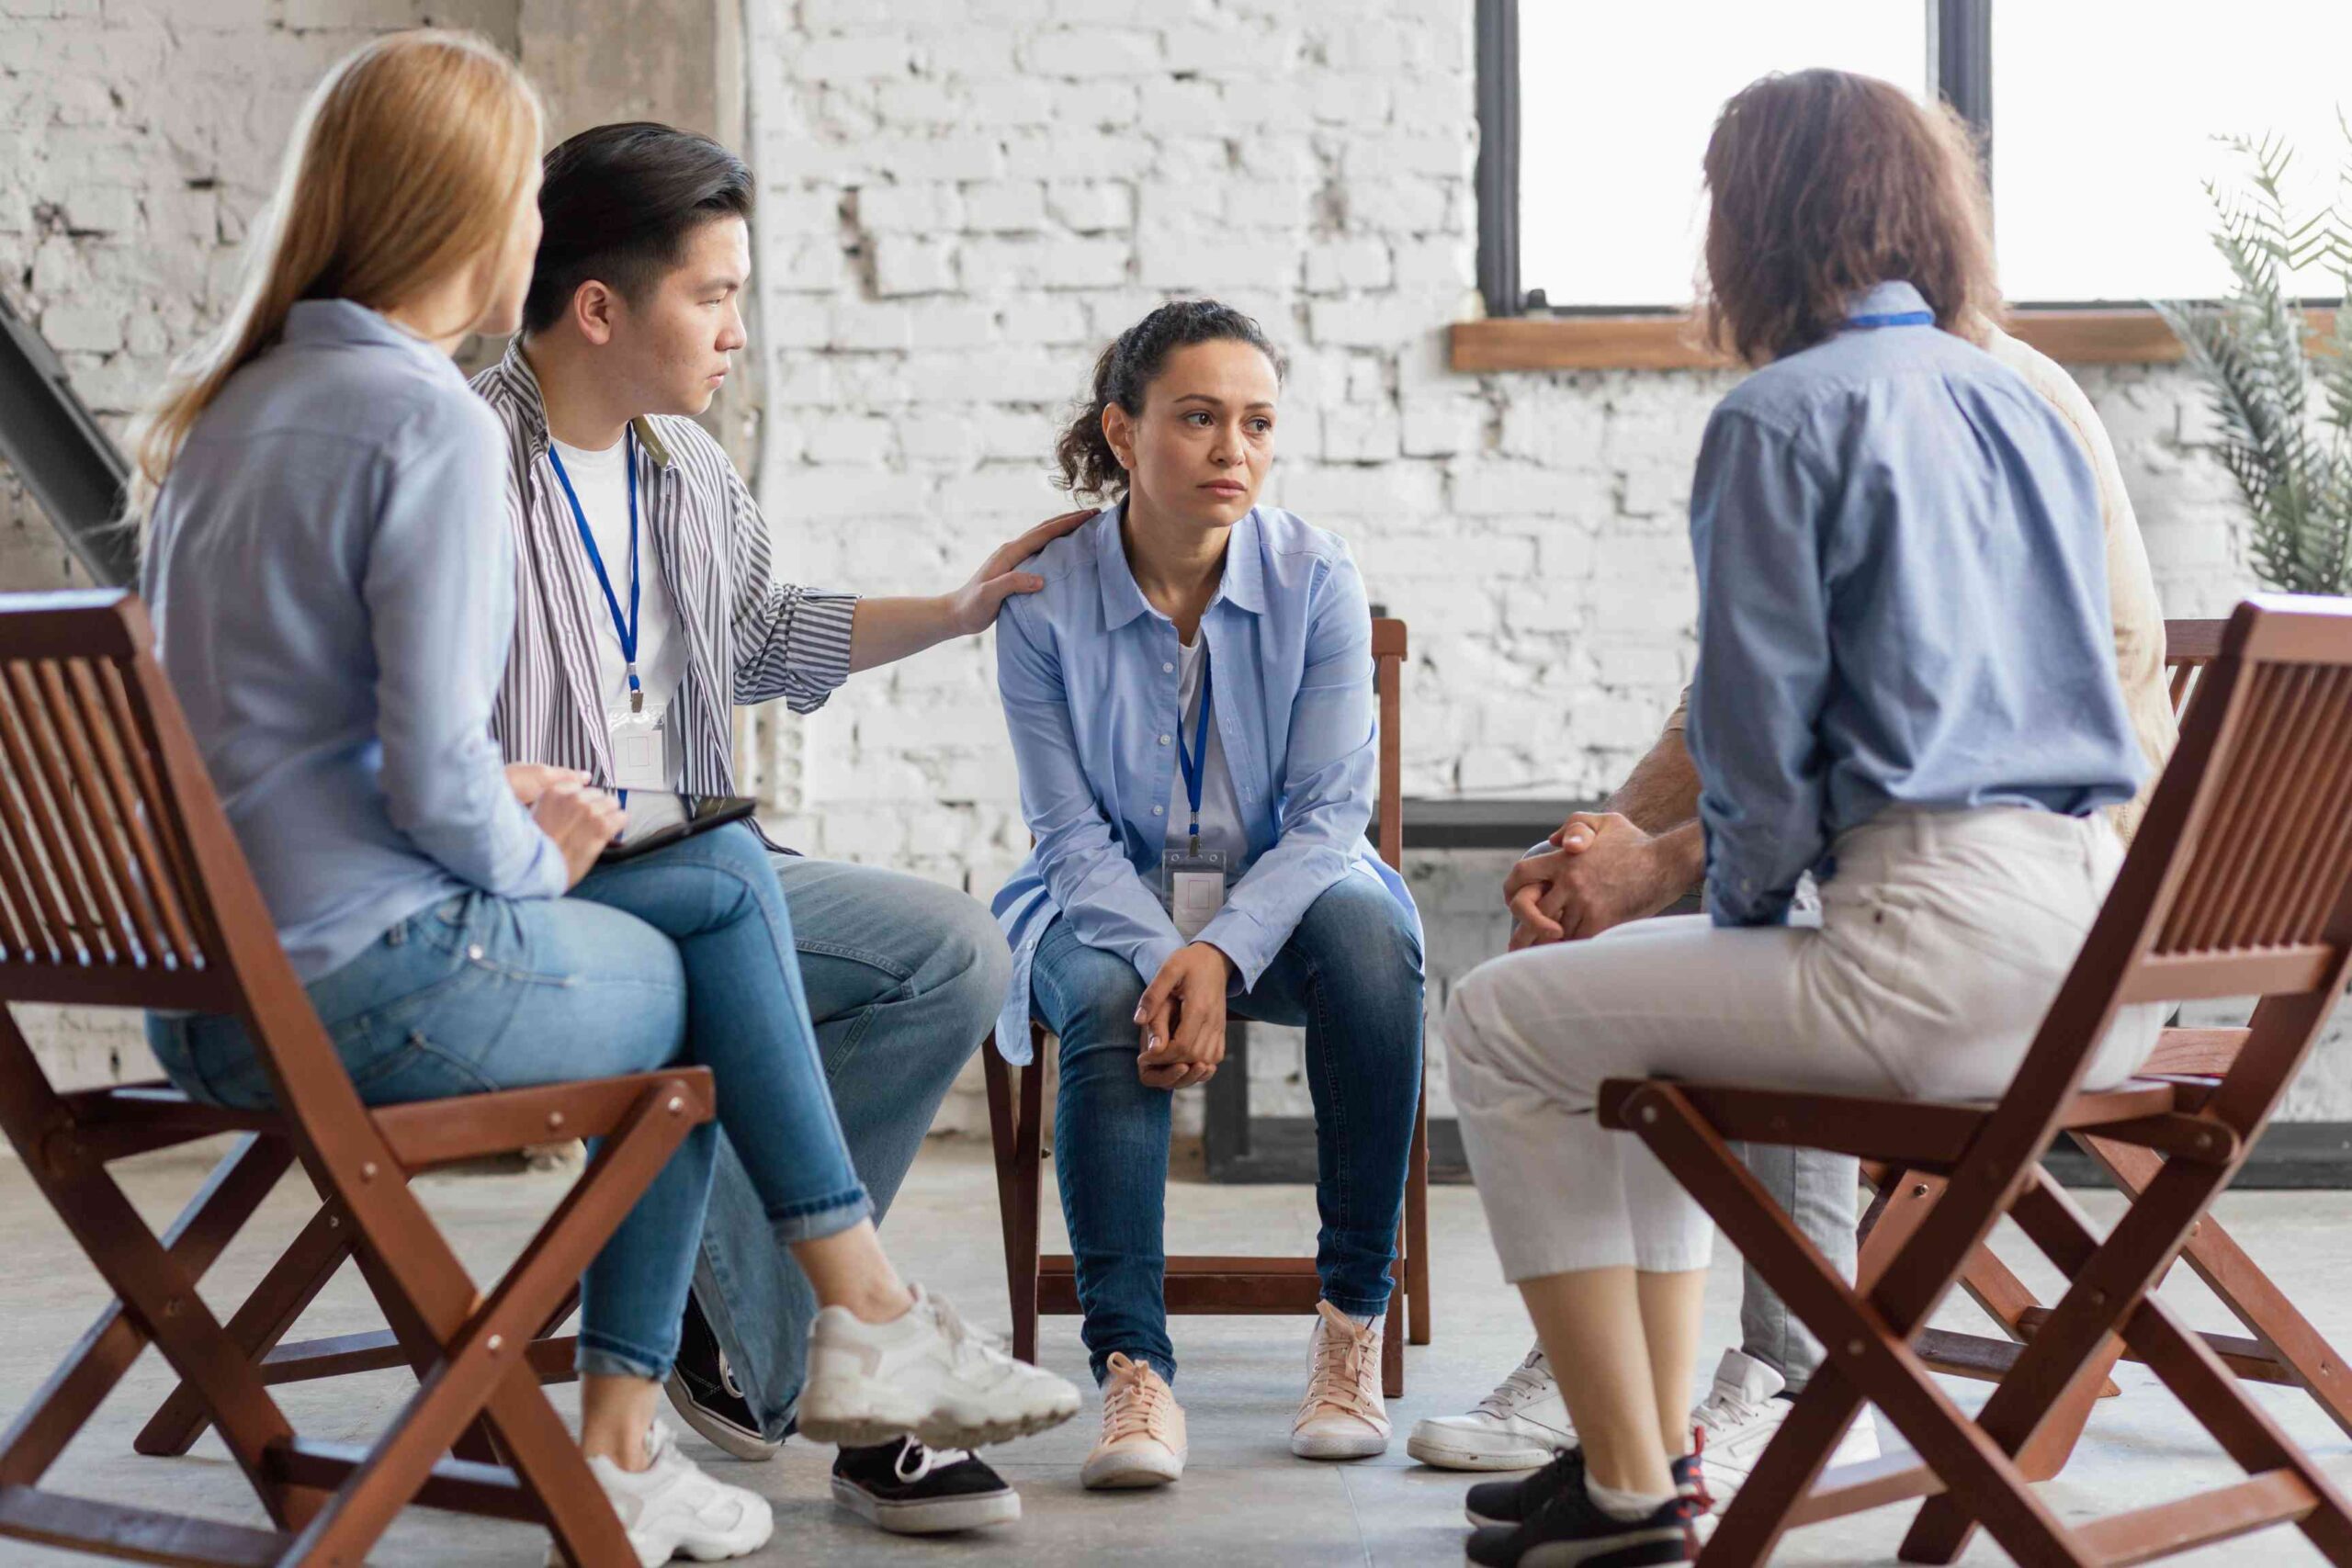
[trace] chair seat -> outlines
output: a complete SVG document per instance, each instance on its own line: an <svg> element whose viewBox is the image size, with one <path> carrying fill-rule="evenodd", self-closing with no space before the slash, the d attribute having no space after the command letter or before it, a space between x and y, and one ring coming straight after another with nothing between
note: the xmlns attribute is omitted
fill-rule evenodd
<svg viewBox="0 0 2352 1568"><path fill-rule="evenodd" d="M370 1115L405 1170L413 1174L564 1140L610 1134L649 1088L659 1082L707 1076L705 1068L681 1068L582 1082L570 1082L372 1108ZM73 1135L81 1146L108 1160L209 1135L282 1132L282 1119L276 1110L224 1107L193 1100L165 1080L87 1089L60 1097L72 1112Z"/></svg>
<svg viewBox="0 0 2352 1568"><path fill-rule="evenodd" d="M1629 1103L1651 1087L1670 1089L1687 1101L1726 1140L1825 1149L1919 1169L1947 1168L1962 1159L1996 1109L1994 1101L1940 1102L1807 1093L1721 1082L1623 1078L1605 1081L1597 1099L1600 1125L1628 1131L1639 1111ZM2219 1080L2194 1076L2134 1077L2110 1089L2077 1094L2062 1111L2058 1126L2196 1157L2225 1159L2236 1145L2229 1130L2195 1115Z"/></svg>

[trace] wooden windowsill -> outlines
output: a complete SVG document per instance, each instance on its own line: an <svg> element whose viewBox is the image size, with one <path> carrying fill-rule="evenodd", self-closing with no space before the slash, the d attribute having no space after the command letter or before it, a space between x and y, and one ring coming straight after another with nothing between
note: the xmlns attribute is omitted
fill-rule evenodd
<svg viewBox="0 0 2352 1568"><path fill-rule="evenodd" d="M1451 368L1462 372L1581 369L1721 369L1732 364L1701 342L1693 321L1680 314L1493 319L1455 323L1451 329ZM2180 345L2157 314L2145 307L2111 309L2023 308L2011 311L2003 322L2007 331L2064 365L2173 363L2183 357ZM2335 311L2313 310L2310 318L2314 333L2333 333Z"/></svg>

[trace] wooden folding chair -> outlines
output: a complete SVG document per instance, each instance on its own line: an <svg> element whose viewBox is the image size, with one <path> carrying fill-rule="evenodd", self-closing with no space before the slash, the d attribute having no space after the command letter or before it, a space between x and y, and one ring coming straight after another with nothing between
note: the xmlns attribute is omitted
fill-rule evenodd
<svg viewBox="0 0 2352 1568"><path fill-rule="evenodd" d="M1827 1348L1827 1357L1720 1524L1702 1561L1758 1563L1790 1527L1911 1497L1930 1497L1903 1544L1905 1561L1951 1562L1980 1521L2020 1564L2137 1563L2291 1520L2332 1562L2352 1563L2352 1516L2332 1483L2246 1394L2220 1354L2153 1292L2276 1110L2352 970L2352 613L2336 601L2267 599L2240 605L2189 708L2183 738L2112 891L2007 1093L1991 1107L1800 1094L1708 1083L1611 1079L1600 1095L1600 1124L1639 1134ZM2084 1386L2104 1381L2110 1334L2153 1370L2248 1478L2215 1490L2076 1525L2063 1520L2036 1495L2018 1460ZM1849 1288L1733 1156L1725 1139L1838 1149L1888 1168L1944 1178L1945 1191L1862 1282ZM2065 1295L2034 1327L1973 1422L1948 1398L1917 1348L1922 1326L2005 1213L2071 1280ZM2091 1053L2121 1007L2245 995L2259 998L2244 1040L2220 1078L2147 1075L2099 1094L2079 1092ZM2151 1168L2130 1209L2102 1242L2038 1160L2062 1129L2145 1158ZM1824 1464L1865 1400L1885 1413L1924 1462L1897 1455L1822 1474Z"/></svg>
<svg viewBox="0 0 2352 1568"><path fill-rule="evenodd" d="M1079 1314L1074 1259L1069 1254L1041 1255L1039 1235L1044 1081L1050 1037L1033 1022L1031 1064L1025 1068L1010 1067L992 1041L982 1047L1012 1307L1014 1355L1035 1361L1039 1315ZM1165 1309L1174 1314L1311 1314L1321 1297L1314 1258L1286 1256L1179 1256L1166 1258ZM1424 1080L1411 1145L1404 1214L1383 1347L1383 1377L1385 1398L1404 1394L1404 1344L1428 1345L1433 1333L1429 1299L1428 1221L1428 1140ZM1408 643L1403 621L1383 617L1373 622L1373 646L1379 707L1379 784L1375 822L1380 854L1401 872L1400 680Z"/></svg>
<svg viewBox="0 0 2352 1568"><path fill-rule="evenodd" d="M116 1298L0 1440L0 1535L164 1564L356 1564L408 1503L546 1524L574 1564L617 1568L637 1560L564 1424L540 1390L532 1337L566 1305L573 1282L693 1126L713 1114L709 1074L699 1067L368 1111L356 1095L283 951L153 651L144 609L125 594L79 593L0 599L0 1122L29 1173ZM299 1438L266 1389L243 1315L225 1329L198 1293L196 1282L296 1160L324 1199L301 1247L356 1248L370 1285L420 1371L421 1385L380 1438L365 1449ZM37 1483L148 1343L185 1379L199 1422L214 1424L276 1528L268 1530L59 1495ZM163 1083L57 1093L7 1011L21 1002L233 1013L256 1043L280 1112L233 1111L192 1102ZM495 1288L478 1290L408 1186L416 1172L577 1134L605 1140L597 1156ZM164 1236L151 1233L106 1169L108 1161L226 1133L243 1139ZM496 1464L442 1457L468 1433Z"/></svg>
<svg viewBox="0 0 2352 1568"><path fill-rule="evenodd" d="M2250 1337L2207 1333L2204 1340L2241 1379L2304 1387L2338 1427L2352 1434L2352 1382L2341 1357L2210 1214L2191 1229L2182 1258L2249 1332ZM1936 1328L1924 1329L1915 1343L1922 1362L1936 1371L1995 1382L2014 1365L2019 1347L2048 1318L2049 1309L1995 1254L1988 1242L1973 1252L1958 1284L2004 1331L2000 1339ZM1871 1163L1863 1170L1877 1193L1860 1227L1860 1279L1877 1278L1943 1190L1943 1179L1926 1172L1898 1173ZM2096 1401L2120 1393L2104 1371L2100 1379L2078 1382L2018 1462L2030 1480L2058 1474L2077 1442ZM2245 1029L2166 1029L2144 1073L2217 1077L2227 1070L2247 1036ZM2184 710L2198 674L2218 653L2225 622L2215 620L2166 622L2166 656L2175 713ZM2137 1197L2160 1166L2152 1153L2081 1131L2067 1134L2127 1195ZM2109 1365L2130 1353L2111 1337L2100 1351Z"/></svg>

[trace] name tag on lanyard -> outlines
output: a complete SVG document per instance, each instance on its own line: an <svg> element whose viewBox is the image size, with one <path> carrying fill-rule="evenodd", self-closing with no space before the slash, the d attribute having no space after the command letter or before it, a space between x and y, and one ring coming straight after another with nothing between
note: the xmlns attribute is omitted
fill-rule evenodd
<svg viewBox="0 0 2352 1568"><path fill-rule="evenodd" d="M1206 746L1213 707L1208 649L1204 646L1200 710L1191 748L1187 750L1180 716L1177 737L1180 764L1190 807L1189 850L1167 852L1163 854L1162 875L1172 921L1184 942L1193 942L1223 908L1226 892L1226 856L1221 852L1201 851L1199 818L1206 761Z"/></svg>
<svg viewBox="0 0 2352 1568"><path fill-rule="evenodd" d="M549 444L548 457L571 510L580 537L611 615L626 669L628 699L626 707L607 712L608 739L616 788L665 790L671 786L665 713L647 710L637 662L640 624L641 578L636 458L633 428L625 426L625 453L629 525L628 599L626 614L559 452Z"/></svg>

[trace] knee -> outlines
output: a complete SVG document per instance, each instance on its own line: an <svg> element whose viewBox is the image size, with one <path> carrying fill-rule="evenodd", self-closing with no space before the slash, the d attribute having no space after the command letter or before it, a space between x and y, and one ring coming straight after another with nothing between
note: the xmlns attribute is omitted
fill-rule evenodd
<svg viewBox="0 0 2352 1568"><path fill-rule="evenodd" d="M1447 1002L1441 1029L1447 1056L1449 1083L1456 1099L1476 1098L1475 1085L1497 1067L1492 1035L1493 991L1489 973L1492 964L1482 964L1456 981Z"/></svg>
<svg viewBox="0 0 2352 1568"><path fill-rule="evenodd" d="M973 1038L987 1031L1003 1001L1011 981L1012 958L1004 936L987 908L970 897L944 888L935 920L936 940L933 959L940 973L939 989L949 991L963 1002Z"/></svg>
<svg viewBox="0 0 2352 1568"><path fill-rule="evenodd" d="M1089 987L1082 998L1074 998L1076 1006L1067 1006L1057 1032L1061 1042L1061 1061L1066 1071L1079 1058L1102 1054L1133 1057L1141 1052L1140 1029L1134 1017L1145 989L1137 977L1125 982L1106 976Z"/></svg>
<svg viewBox="0 0 2352 1568"><path fill-rule="evenodd" d="M1328 890L1311 905L1293 935L1317 970L1333 975L1354 995L1373 994L1386 998L1408 992L1418 998L1424 986L1424 962L1417 923L1411 911L1378 884L1352 874Z"/></svg>

